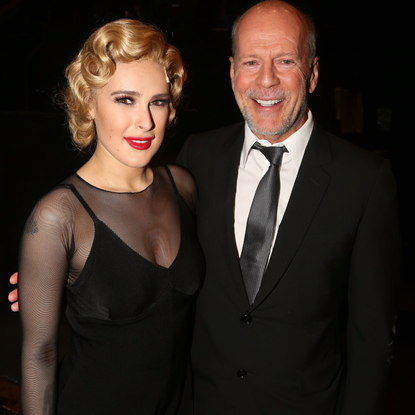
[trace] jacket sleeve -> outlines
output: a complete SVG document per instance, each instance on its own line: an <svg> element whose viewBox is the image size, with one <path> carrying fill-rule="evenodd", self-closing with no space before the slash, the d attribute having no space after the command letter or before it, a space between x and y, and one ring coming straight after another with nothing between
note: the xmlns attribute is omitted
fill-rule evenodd
<svg viewBox="0 0 415 415"><path fill-rule="evenodd" d="M399 230L396 189L395 182L389 166L389 162L385 160L380 168L377 178L373 186L358 228L351 259L348 295L347 356L346 384L341 415L378 415L383 413L385 406L387 386L391 363L397 306L397 292L400 274L401 248Z"/></svg>
<svg viewBox="0 0 415 415"><path fill-rule="evenodd" d="M194 136L190 136L185 142L181 150L176 159L176 164L180 166L184 167L189 170L190 169L189 162L189 150L191 141Z"/></svg>

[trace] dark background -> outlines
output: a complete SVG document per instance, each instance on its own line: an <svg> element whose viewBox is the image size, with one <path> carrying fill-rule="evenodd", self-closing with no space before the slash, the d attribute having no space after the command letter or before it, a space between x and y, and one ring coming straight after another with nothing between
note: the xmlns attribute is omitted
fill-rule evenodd
<svg viewBox="0 0 415 415"><path fill-rule="evenodd" d="M242 120L232 93L229 79L230 27L235 18L254 2L245 0L77 0L67 1L45 0L13 0L0 2L0 72L1 87L0 100L0 160L4 181L0 207L0 310L6 308L4 295L9 289L6 276L16 269L18 242L24 222L38 198L76 170L85 160L72 147L62 111L53 101L52 96L64 83L64 70L94 29L107 22L124 17L137 18L158 25L165 33L169 41L181 51L189 76L176 124L168 131L158 159L172 160L189 134L216 128ZM378 2L350 0L346 2L317 0L310 2L298 0L295 4L301 7L315 19L318 35L318 54L320 58L320 77L317 89L311 96L309 105L320 124L328 130L370 150L380 152L391 159L399 186L406 258L410 257L414 247L410 236L415 229L408 187L413 189L413 176L409 152L401 149L414 133L409 131L408 108L403 99L407 93L403 69L408 54L409 38L402 35L402 21L394 18L405 12L382 6ZM364 114L363 133L343 134L335 115L334 90L340 87L361 95ZM405 279L414 280L412 271L406 261ZM380 117L380 113L387 114L387 119Z"/></svg>
<svg viewBox="0 0 415 415"><path fill-rule="evenodd" d="M53 103L52 96L64 83L64 70L93 30L105 23L123 17L137 18L157 25L165 32L167 39L181 51L189 76L176 124L169 129L158 157L160 161L172 161L189 134L224 126L242 119L233 97L229 78L230 28L236 16L255 2L243 0L145 0L73 0L69 1L39 0L13 0L0 2L0 160L2 179L0 210L0 314L11 314L6 296L9 291L8 276L16 270L19 239L24 223L37 199L82 165L86 158L73 150L62 110ZM314 18L318 34L317 49L320 60L320 77L317 89L310 99L309 105L319 123L329 131L370 150L380 152L391 160L398 184L404 253L403 286L400 311L401 339L414 347L415 279L411 261L415 246L411 236L414 232L412 153L413 129L409 130L411 122L408 90L411 85L411 38L404 17L410 13L397 2L387 5L374 1L311 1L299 0L295 2ZM336 118L334 95L335 88L347 89L352 95L360 94L363 103L364 125L362 132L345 134Z"/></svg>

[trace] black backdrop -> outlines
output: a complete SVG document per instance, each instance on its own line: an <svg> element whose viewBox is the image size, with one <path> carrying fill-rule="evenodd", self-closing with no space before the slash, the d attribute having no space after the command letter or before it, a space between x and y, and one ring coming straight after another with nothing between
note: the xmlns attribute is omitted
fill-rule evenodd
<svg viewBox="0 0 415 415"><path fill-rule="evenodd" d="M157 24L166 34L169 41L179 48L188 69L189 77L177 122L168 132L159 155L159 160L172 160L188 135L242 120L229 84L230 27L234 19L252 2L241 0L144 0L75 0L67 1L45 0L13 0L0 3L0 75L1 83L0 106L0 162L3 181L0 208L0 311L8 310L6 298L9 288L7 278L17 265L18 243L23 225L37 199L79 167L85 159L72 149L63 113L52 102L52 95L64 82L63 72L66 66L78 51L82 43L97 26L121 17L137 18ZM409 108L403 99L408 95L405 69L408 65L409 38L403 32L405 10L399 9L399 22L395 12L377 2L352 0L345 2L317 0L310 2L298 0L296 4L314 17L318 33L318 54L320 58L320 79L316 92L310 97L310 107L319 121L326 129L373 151L380 151L392 160L399 186L406 263L404 279L409 282L413 274L409 264L414 245L410 237L415 228L408 190L412 184L413 175L409 151L402 151L411 143L408 119ZM364 128L361 134L343 134L335 117L334 90L338 86L362 95L364 114ZM391 125L380 130L378 112L382 108L392 115Z"/></svg>

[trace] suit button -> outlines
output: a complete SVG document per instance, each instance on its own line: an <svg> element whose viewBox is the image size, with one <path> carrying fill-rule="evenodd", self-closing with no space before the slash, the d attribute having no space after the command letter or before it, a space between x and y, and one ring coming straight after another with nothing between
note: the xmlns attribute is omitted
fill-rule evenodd
<svg viewBox="0 0 415 415"><path fill-rule="evenodd" d="M247 372L245 370L241 369L242 370L238 370L237 375L238 377L242 379L246 377L247 376Z"/></svg>
<svg viewBox="0 0 415 415"><path fill-rule="evenodd" d="M242 321L246 324L250 324L252 322L252 318L251 315L247 314L246 314L242 317Z"/></svg>
<svg viewBox="0 0 415 415"><path fill-rule="evenodd" d="M241 369L237 371L236 374L238 377L239 378L244 379L242 378L247 378L245 377L249 374L245 372L247 371L245 370Z"/></svg>

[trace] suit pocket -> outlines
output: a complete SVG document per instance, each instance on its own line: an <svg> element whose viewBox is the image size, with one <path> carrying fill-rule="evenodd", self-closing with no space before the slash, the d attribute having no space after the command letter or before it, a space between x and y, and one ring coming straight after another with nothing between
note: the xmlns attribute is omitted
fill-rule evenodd
<svg viewBox="0 0 415 415"><path fill-rule="evenodd" d="M341 370L342 356L339 354L321 363L323 364L316 365L300 373L300 379L299 391L300 395L305 395L323 391L329 388Z"/></svg>

